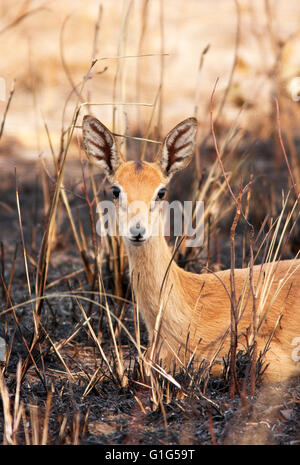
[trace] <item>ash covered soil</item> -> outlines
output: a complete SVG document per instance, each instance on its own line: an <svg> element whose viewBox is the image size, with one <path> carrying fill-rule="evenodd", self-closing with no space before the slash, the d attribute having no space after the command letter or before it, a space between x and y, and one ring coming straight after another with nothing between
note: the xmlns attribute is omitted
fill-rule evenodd
<svg viewBox="0 0 300 465"><path fill-rule="evenodd" d="M62 206L59 210L57 240L52 252L48 273L46 295L41 314L40 338L32 355L36 366L29 359L20 390L20 397L28 421L26 429L21 419L17 435L18 445L33 441L33 430L38 429L37 437L41 439L44 419L47 408L47 400L51 396L47 444L187 444L192 445L215 444L300 444L300 383L295 380L287 385L258 386L255 396L249 395L247 384L240 383L245 395L230 397L226 372L221 379L210 379L204 388L203 382L197 383L201 373L180 374L175 377L184 389L180 390L171 384L169 388L160 381L165 396L159 406L155 407L150 389L144 386L135 348L123 330L118 335L118 343L122 348L128 381L123 387L117 373L117 361L106 315L95 303L63 296L71 291L103 304L97 293L90 293L94 286L87 283L81 259L68 220ZM27 302L29 295L16 201L15 176L13 165L1 163L1 198L0 202L1 220L0 236L1 244L1 273L3 277L1 289L0 337L5 338L8 352L8 364L2 363L3 376L10 395L11 409L15 402L17 364L20 359L24 366L34 331L32 304L21 305L13 312L4 312L9 307ZM45 224L44 203L41 185L41 172L37 165L17 162L17 181L31 289L34 294L39 249ZM85 236L88 240L87 248L91 250L91 232L87 205L82 196L81 168L75 163L67 173L72 172L73 178L67 175L65 184L74 218L80 217ZM118 315L123 311L123 323L134 336L133 304L120 305L116 299L108 297L108 307ZM108 294L113 293L113 275L108 258L104 257L102 270L105 289ZM225 233L222 245L222 265L229 266L229 234ZM112 374L107 368L91 330L101 338L100 342L112 368ZM3 441L5 419L3 405L0 400L0 441ZM131 298L130 286L125 275L123 285L124 297ZM239 354L239 373L243 373L246 363L244 354ZM147 336L143 325L141 329L142 344L147 346ZM286 256L300 245L294 239ZM53 343L61 345L59 355L53 351ZM3 281L10 290L11 304L4 289ZM89 319L89 325L84 323L82 308Z"/></svg>

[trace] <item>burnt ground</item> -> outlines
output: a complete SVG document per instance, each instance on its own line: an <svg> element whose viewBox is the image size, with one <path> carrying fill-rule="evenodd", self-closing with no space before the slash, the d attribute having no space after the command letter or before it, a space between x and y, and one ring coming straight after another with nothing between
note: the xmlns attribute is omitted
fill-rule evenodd
<svg viewBox="0 0 300 465"><path fill-rule="evenodd" d="M101 335L101 344L113 368L113 374L108 372L90 330L83 322L82 311L76 300L60 295L71 290L81 292L88 297L91 286L87 283L68 220L60 208L57 242L51 254L46 293L48 297L43 304L41 320L44 329L34 355L38 370L30 363L21 385L20 396L28 422L26 429L21 419L16 438L18 445L41 440L43 423L50 393L51 401L47 442L51 444L186 444L193 445L216 444L300 444L300 385L296 380L285 386L258 387L254 396L249 395L247 384L241 383L243 395L230 397L228 387L228 377L225 372L221 379L210 379L205 387L199 380L201 373L194 373L191 367L189 376L183 374L175 375L183 390L171 386L161 406L155 407L147 388L141 386L141 375L135 349L124 332L121 333L119 343L123 349L128 378L128 384L123 388L117 375L112 342L106 317L96 305L82 300L82 306L90 318L90 324L96 334ZM1 272L7 287L12 274L10 293L13 306L29 300L16 199L14 166L2 159L1 166L0 232L1 248ZM41 184L41 172L36 164L17 162L17 180L25 241L29 260L29 274L33 296L39 247L45 225ZM1 291L0 337L5 338L9 354L4 376L13 409L16 389L16 372L19 359L24 364L28 354L24 340L29 346L34 329L31 304L24 304L16 309L17 322L11 311L3 312L9 305L2 284ZM74 217L80 217L91 249L91 233L87 206L82 197L81 169L74 161L66 171L66 187ZM223 266L229 266L229 217L221 238L221 261ZM112 271L104 259L102 273L107 293L114 293ZM134 334L133 308L129 303L125 308L123 320L129 331ZM54 353L49 337L53 343L64 341L75 332L75 328L79 330L71 341L65 344L60 352L64 362ZM299 247L296 234L289 239L285 252L287 258ZM279 178L278 191L286 184L285 170L281 167L277 172ZM3 403L0 403L0 441L3 442L4 420ZM266 178L259 184L261 191L272 184L276 187L276 172L273 180ZM240 354L238 372L241 376L247 362L244 354ZM258 227L263 216L258 208L251 214ZM108 298L109 307L119 314L120 307L115 299ZM123 283L125 295L130 296L126 275ZM142 327L142 344L147 345L146 329ZM92 376L96 373L98 377L90 390ZM260 207L268 202L263 192ZM99 301L97 294L93 294L93 300ZM16 260L13 274L12 267L16 253ZM189 268L198 269L194 262Z"/></svg>

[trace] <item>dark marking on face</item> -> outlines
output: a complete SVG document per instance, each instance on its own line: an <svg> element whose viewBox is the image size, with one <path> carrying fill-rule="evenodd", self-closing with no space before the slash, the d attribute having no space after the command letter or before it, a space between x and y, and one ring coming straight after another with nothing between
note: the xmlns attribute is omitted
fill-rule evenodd
<svg viewBox="0 0 300 465"><path fill-rule="evenodd" d="M135 171L137 172L143 170L144 166L143 168L143 162L140 160L136 160L135 163Z"/></svg>

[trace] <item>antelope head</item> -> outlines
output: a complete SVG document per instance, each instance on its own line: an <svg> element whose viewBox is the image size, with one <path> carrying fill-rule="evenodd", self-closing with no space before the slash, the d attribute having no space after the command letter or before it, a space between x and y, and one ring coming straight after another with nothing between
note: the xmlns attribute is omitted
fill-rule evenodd
<svg viewBox="0 0 300 465"><path fill-rule="evenodd" d="M139 161L126 161L120 150L116 139L109 129L103 125L100 121L93 117L86 115L83 120L83 144L89 158L93 163L105 172L112 187L112 192L118 211L119 227L122 231L123 240L128 247L145 245L150 237L156 233L159 226L159 219L161 215L162 203L167 191L167 186L173 174L187 166L191 160L194 152L197 123L196 118L189 118L181 122L167 134L156 157L153 162Z"/></svg>

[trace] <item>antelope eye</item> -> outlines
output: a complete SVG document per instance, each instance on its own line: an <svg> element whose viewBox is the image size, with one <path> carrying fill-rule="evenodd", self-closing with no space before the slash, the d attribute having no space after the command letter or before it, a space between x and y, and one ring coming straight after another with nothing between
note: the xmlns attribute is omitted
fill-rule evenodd
<svg viewBox="0 0 300 465"><path fill-rule="evenodd" d="M162 200L165 196L166 192L166 188L163 188L158 191L156 200Z"/></svg>
<svg viewBox="0 0 300 465"><path fill-rule="evenodd" d="M117 186L113 186L112 189L112 193L114 198L117 199L118 199L120 194L120 190Z"/></svg>

